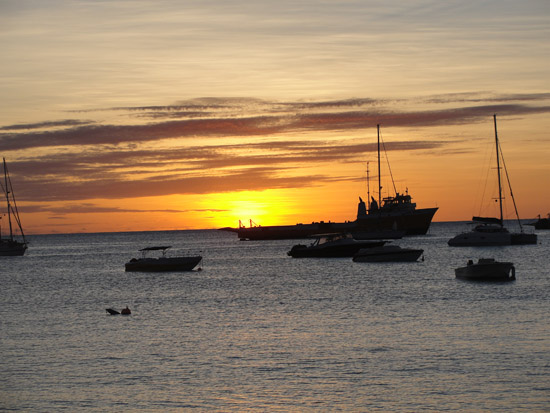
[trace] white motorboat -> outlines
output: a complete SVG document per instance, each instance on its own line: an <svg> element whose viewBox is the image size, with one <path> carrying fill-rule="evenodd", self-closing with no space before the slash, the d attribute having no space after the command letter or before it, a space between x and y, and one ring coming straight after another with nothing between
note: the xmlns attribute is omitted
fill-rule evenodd
<svg viewBox="0 0 550 413"><path fill-rule="evenodd" d="M417 261L423 253L423 249L402 248L402 247L395 245L386 245L367 249L361 249L358 253L354 255L353 260L355 262L410 262Z"/></svg>
<svg viewBox="0 0 550 413"><path fill-rule="evenodd" d="M515 274L515 268L512 262L499 262L492 258L480 258L476 264L471 260L469 260L466 266L454 269L456 278L473 281L495 281L499 282L508 281L512 281L516 279Z"/></svg>
<svg viewBox="0 0 550 413"><path fill-rule="evenodd" d="M149 247L138 250L142 253L142 257L137 259L133 258L125 264L125 271L156 272L181 271L190 271L198 265L202 259L202 256L192 256L166 257L166 250L172 247L170 246L158 246L154 247ZM146 253L152 251L161 251L162 255L161 257L155 258L146 257Z"/></svg>

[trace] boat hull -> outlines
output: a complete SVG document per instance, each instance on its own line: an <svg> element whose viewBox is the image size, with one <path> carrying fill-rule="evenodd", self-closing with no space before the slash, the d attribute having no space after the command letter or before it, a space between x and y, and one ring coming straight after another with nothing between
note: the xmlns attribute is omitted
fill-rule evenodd
<svg viewBox="0 0 550 413"><path fill-rule="evenodd" d="M536 229L540 230L545 229L550 229L550 219L542 219L533 224L535 228Z"/></svg>
<svg viewBox="0 0 550 413"><path fill-rule="evenodd" d="M262 240L295 239L307 238L320 233L335 233L348 232L352 234L356 232L361 234L368 233L372 234L382 230L382 234L386 231L399 231L405 235L425 235L438 208L427 208L412 211L405 213L373 213L362 217L352 222L339 223L327 222L316 222L309 224L301 224L282 226L264 226L233 228L222 228L222 230L236 232L238 236L241 240Z"/></svg>
<svg viewBox="0 0 550 413"><path fill-rule="evenodd" d="M202 259L202 256L191 256L189 257L172 257L168 258L164 257L158 258L147 258L133 259L124 265L127 272L167 272L190 271L197 266Z"/></svg>
<svg viewBox="0 0 550 413"><path fill-rule="evenodd" d="M375 248L371 250L361 251L353 257L353 262L413 262L418 260L424 251L421 249L401 249L397 250L382 248Z"/></svg>
<svg viewBox="0 0 550 413"><path fill-rule="evenodd" d="M448 246L503 246L512 244L512 238L510 233L478 233L474 231L470 231L472 232L463 233L456 236L448 241Z"/></svg>
<svg viewBox="0 0 550 413"><path fill-rule="evenodd" d="M537 236L536 234L528 233L514 233L512 234L511 243L513 245L522 245L537 244Z"/></svg>
<svg viewBox="0 0 550 413"><path fill-rule="evenodd" d="M352 257L360 250L366 248L370 248L384 245L385 241L364 241L362 242L358 241L352 244L324 246L314 246L314 247L302 245L295 245L287 254L294 258L329 258Z"/></svg>
<svg viewBox="0 0 550 413"><path fill-rule="evenodd" d="M426 208L422 209L417 209L404 212L397 211L393 212L386 212L382 210L381 212L373 212L359 218L355 221L356 231L366 231L389 230L404 231L405 235L425 235L428 231L434 216L439 208Z"/></svg>
<svg viewBox="0 0 550 413"><path fill-rule="evenodd" d="M515 280L515 268L511 262L500 262L489 260L484 264L481 259L480 262L476 264L472 264L465 267L455 268L455 274L456 278L470 281L503 282Z"/></svg>
<svg viewBox="0 0 550 413"><path fill-rule="evenodd" d="M519 245L528 245L537 243L537 235L529 233L511 233L504 229L497 232L481 232L474 230L470 232L460 234L456 236L448 241L448 246L496 246Z"/></svg>
<svg viewBox="0 0 550 413"><path fill-rule="evenodd" d="M0 240L0 256L20 256L24 255L27 249L27 244L22 242L5 240Z"/></svg>

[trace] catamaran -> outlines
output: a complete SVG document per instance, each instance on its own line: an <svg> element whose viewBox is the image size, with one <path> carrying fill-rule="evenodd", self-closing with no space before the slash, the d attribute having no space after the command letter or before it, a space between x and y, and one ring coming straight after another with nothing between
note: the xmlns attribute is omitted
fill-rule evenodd
<svg viewBox="0 0 550 413"><path fill-rule="evenodd" d="M500 163L502 155L498 138L496 117L495 113L494 119L497 171L498 186L499 218L493 217L473 217L472 221L481 223L474 227L471 231L462 233L454 237L448 241L448 246L498 246L528 244L537 244L537 235L532 233L524 233L515 202L512 191L510 191L521 233L511 233L504 227L503 214L503 192L501 180L501 167ZM508 176L504 161L503 163L507 178ZM509 179L507 179L509 187L511 187Z"/></svg>

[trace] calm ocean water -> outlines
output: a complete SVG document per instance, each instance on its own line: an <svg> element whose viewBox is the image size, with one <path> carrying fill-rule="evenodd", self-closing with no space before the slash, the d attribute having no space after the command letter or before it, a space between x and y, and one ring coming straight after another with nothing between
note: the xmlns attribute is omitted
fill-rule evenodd
<svg viewBox="0 0 550 413"><path fill-rule="evenodd" d="M255 411L550 411L550 346L549 307L550 297L549 232L538 231L539 245L486 248L450 248L445 242L467 226L459 223L434 223L428 236L406 238L395 243L425 248L425 261L416 263L355 263L348 259L292 259L285 254L296 241L239 242L235 234L217 231L184 231L32 236L29 251L24 257L0 257L0 332L0 409L31 411L168 411L172 410ZM173 245L173 255L183 251L203 254L202 271L163 274L125 273L124 265L141 247L159 245ZM509 284L481 284L455 280L453 269L481 256L514 261L518 280ZM111 307L121 309L127 305L132 309L132 316L108 316L104 309Z"/></svg>

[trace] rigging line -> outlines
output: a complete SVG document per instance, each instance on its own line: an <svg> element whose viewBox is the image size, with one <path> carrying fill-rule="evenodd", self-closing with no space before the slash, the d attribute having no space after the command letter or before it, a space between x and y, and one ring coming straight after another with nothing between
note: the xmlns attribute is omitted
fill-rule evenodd
<svg viewBox="0 0 550 413"><path fill-rule="evenodd" d="M493 144L490 145L483 140L484 155L483 156L483 162L478 164L478 171L476 175L480 178L476 181L476 192L472 206L472 211L477 211L478 216L482 216L484 211L483 209L487 195L487 189L489 181L489 175L491 172L492 159L495 149ZM485 178L482 177L485 172Z"/></svg>
<svg viewBox="0 0 550 413"><path fill-rule="evenodd" d="M3 158L4 178L4 182L6 194L7 211L9 228L10 238L13 242L13 234L11 218L11 213L10 198L9 193L10 185L8 182L8 174L9 174L5 160L5 158Z"/></svg>
<svg viewBox="0 0 550 413"><path fill-rule="evenodd" d="M11 177L8 172L6 166L6 174L7 172L6 179L7 183L6 184L6 189L8 200L8 203L11 211L16 222L24 242L26 241L21 222L15 197L13 187L11 181ZM11 199L11 204L9 201Z"/></svg>
<svg viewBox="0 0 550 413"><path fill-rule="evenodd" d="M367 171L366 169L367 175L367 205L370 205L370 182L369 165L370 161L367 161Z"/></svg>
<svg viewBox="0 0 550 413"><path fill-rule="evenodd" d="M520 220L519 215L517 208L517 207L513 193L511 184L507 168L504 159L502 152L502 148L500 147L500 143L499 141L499 145L500 153L502 158L502 162L504 169L508 185L514 208L517 219L521 232L523 232L523 228Z"/></svg>
<svg viewBox="0 0 550 413"><path fill-rule="evenodd" d="M393 176L386 149L385 144L382 137L382 134L380 134L380 138L386 159L392 183L394 189L394 193L397 194L397 192Z"/></svg>
<svg viewBox="0 0 550 413"><path fill-rule="evenodd" d="M492 168L488 166L492 163L492 157L494 153L494 145L492 145L492 150L486 163L486 175L484 180L484 184L482 190L482 194L480 198L479 209L479 214L480 216L484 214L484 211L487 212L488 208L486 207L487 203L486 198L488 190L489 182L490 181L489 176L491 173ZM490 213L493 213L493 209L491 207ZM492 196L489 196L489 202L492 198ZM485 205L485 210L484 208Z"/></svg>

